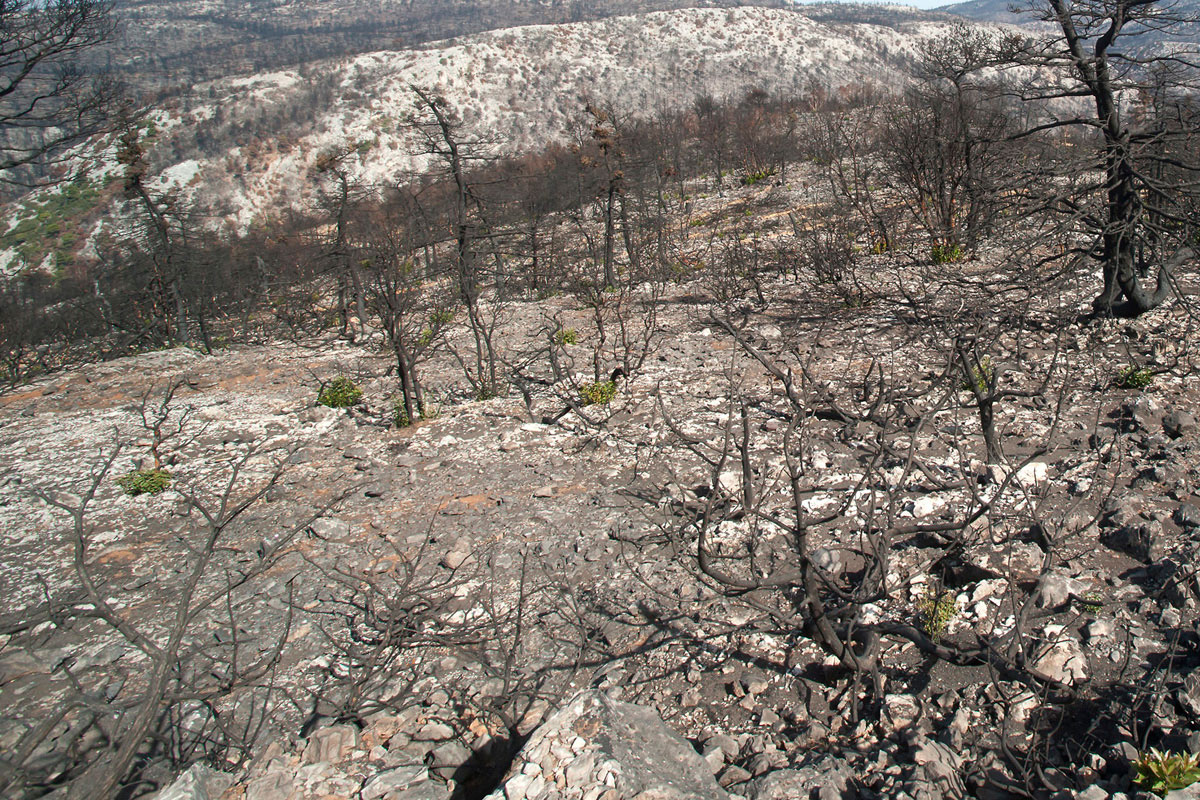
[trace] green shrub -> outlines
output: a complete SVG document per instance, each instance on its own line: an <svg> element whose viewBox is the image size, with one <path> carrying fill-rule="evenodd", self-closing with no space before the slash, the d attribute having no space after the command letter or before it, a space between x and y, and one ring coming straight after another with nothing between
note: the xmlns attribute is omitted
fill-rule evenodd
<svg viewBox="0 0 1200 800"><path fill-rule="evenodd" d="M616 382L609 380L584 384L580 389L580 394L584 405L606 405L616 397Z"/></svg>
<svg viewBox="0 0 1200 800"><path fill-rule="evenodd" d="M746 175L741 180L742 185L747 186L752 186L771 178L776 174L776 170L772 166Z"/></svg>
<svg viewBox="0 0 1200 800"><path fill-rule="evenodd" d="M930 256L931 262L936 265L958 262L964 258L965 254L961 246L957 244L935 244L931 247Z"/></svg>
<svg viewBox="0 0 1200 800"><path fill-rule="evenodd" d="M413 423L408 414L402 397L397 397L392 399L392 421L397 428L404 428L409 426Z"/></svg>
<svg viewBox="0 0 1200 800"><path fill-rule="evenodd" d="M1162 796L1173 790L1185 788L1200 780L1200 754L1186 754L1152 749L1147 753L1141 754L1135 765L1135 782L1144 789Z"/></svg>
<svg viewBox="0 0 1200 800"><path fill-rule="evenodd" d="M501 397L501 390L499 386L484 383L479 386L474 394L477 401L486 401Z"/></svg>
<svg viewBox="0 0 1200 800"><path fill-rule="evenodd" d="M561 346L576 345L578 342L578 336L577 331L573 328L563 328L556 331L554 335L554 339L555 343Z"/></svg>
<svg viewBox="0 0 1200 800"><path fill-rule="evenodd" d="M1078 601L1081 609L1086 613L1094 615L1099 613L1103 608L1104 598L1099 592L1093 591L1089 591L1082 599Z"/></svg>
<svg viewBox="0 0 1200 800"><path fill-rule="evenodd" d="M992 386L995 378L995 371L990 357L984 356L976 366L971 367L971 374L969 380L965 377L960 383L960 389L964 391L976 391L980 394L987 395Z"/></svg>
<svg viewBox="0 0 1200 800"><path fill-rule="evenodd" d="M1155 374L1148 368L1140 368L1133 365L1129 365L1121 369L1113 381L1115 388L1141 390L1151 386Z"/></svg>
<svg viewBox="0 0 1200 800"><path fill-rule="evenodd" d="M143 469L133 471L121 476L116 479L117 484L128 496L136 496L144 494L156 495L168 488L172 478L168 471L160 469Z"/></svg>
<svg viewBox="0 0 1200 800"><path fill-rule="evenodd" d="M339 376L323 386L318 394L318 404L332 408L346 408L357 404L363 396L363 392L353 381L346 377Z"/></svg>
<svg viewBox="0 0 1200 800"><path fill-rule="evenodd" d="M949 624L957 614L957 607L954 593L950 591L939 591L931 585L917 604L919 623L921 630L934 641L938 641L946 634Z"/></svg>

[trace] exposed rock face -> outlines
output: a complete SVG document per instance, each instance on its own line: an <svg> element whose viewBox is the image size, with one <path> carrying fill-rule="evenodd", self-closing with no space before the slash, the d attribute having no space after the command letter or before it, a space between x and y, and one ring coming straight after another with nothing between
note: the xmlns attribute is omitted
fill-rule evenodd
<svg viewBox="0 0 1200 800"><path fill-rule="evenodd" d="M489 796L488 800L534 800L549 796L595 800L725 800L729 797L712 778L710 766L683 738L667 727L653 710L643 706L615 701L600 691L588 689L578 694L539 728L518 755L503 785Z"/></svg>
<svg viewBox="0 0 1200 800"><path fill-rule="evenodd" d="M157 795L157 800L218 800L233 781L233 776L212 769L197 763L183 773L167 788Z"/></svg>

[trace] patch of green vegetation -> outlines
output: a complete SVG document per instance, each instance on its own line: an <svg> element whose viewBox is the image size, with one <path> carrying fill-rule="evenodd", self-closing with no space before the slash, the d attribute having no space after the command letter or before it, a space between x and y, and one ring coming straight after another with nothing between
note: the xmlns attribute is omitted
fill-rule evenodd
<svg viewBox="0 0 1200 800"><path fill-rule="evenodd" d="M1080 607L1083 612L1094 615L1099 613L1103 607L1103 597L1099 592L1093 591L1089 591L1079 602Z"/></svg>
<svg viewBox="0 0 1200 800"><path fill-rule="evenodd" d="M172 477L168 471L160 469L143 469L130 472L117 478L116 483L128 496L138 496L144 494L157 495L169 487Z"/></svg>
<svg viewBox="0 0 1200 800"><path fill-rule="evenodd" d="M554 342L561 346L577 345L578 341L578 335L576 329L572 328L561 328L554 333Z"/></svg>
<svg viewBox="0 0 1200 800"><path fill-rule="evenodd" d="M0 249L13 249L28 266L38 266L48 255L52 255L56 267L60 267L71 260L79 243L80 223L87 214L95 209L99 201L102 186L98 181L81 179L55 187L23 202L17 223L0 236Z"/></svg>
<svg viewBox="0 0 1200 800"><path fill-rule="evenodd" d="M742 185L747 186L753 186L774 177L776 171L774 167L767 167L744 176L741 180Z"/></svg>
<svg viewBox="0 0 1200 800"><path fill-rule="evenodd" d="M486 401L501 397L501 391L499 387L489 384L482 384L477 389L475 393L475 399L479 401Z"/></svg>
<svg viewBox="0 0 1200 800"><path fill-rule="evenodd" d="M1200 780L1200 754L1188 754L1152 749L1148 752L1141 754L1135 765L1135 774L1134 781L1145 790L1164 796L1171 791L1188 787Z"/></svg>
<svg viewBox="0 0 1200 800"><path fill-rule="evenodd" d="M932 246L930 252L930 260L935 265L939 265L953 263L960 261L965 257L965 253L961 246L957 244L943 244L939 243Z"/></svg>
<svg viewBox="0 0 1200 800"><path fill-rule="evenodd" d="M921 630L935 642L941 640L947 632L950 623L958 613L954 593L950 591L940 591L930 586L917 604L918 620Z"/></svg>
<svg viewBox="0 0 1200 800"><path fill-rule="evenodd" d="M959 388L964 391L973 391L983 395L988 394L995 380L995 370L990 357L984 356L977 365L971 367L971 373L969 379L965 378L960 382Z"/></svg>
<svg viewBox="0 0 1200 800"><path fill-rule="evenodd" d="M585 384L580 387L580 394L584 405L606 405L616 397L616 382L611 380L606 380Z"/></svg>
<svg viewBox="0 0 1200 800"><path fill-rule="evenodd" d="M408 427L413 423L407 411L402 397L392 398L392 420L396 428L404 428Z"/></svg>
<svg viewBox="0 0 1200 800"><path fill-rule="evenodd" d="M344 376L339 376L323 386L319 392L317 401L321 405L331 408L346 408L357 404L362 398L363 392L352 380Z"/></svg>
<svg viewBox="0 0 1200 800"><path fill-rule="evenodd" d="M1154 373L1148 368L1140 368L1134 365L1128 365L1120 370L1113 380L1113 384L1116 388L1125 389L1142 390L1149 387L1153 383Z"/></svg>

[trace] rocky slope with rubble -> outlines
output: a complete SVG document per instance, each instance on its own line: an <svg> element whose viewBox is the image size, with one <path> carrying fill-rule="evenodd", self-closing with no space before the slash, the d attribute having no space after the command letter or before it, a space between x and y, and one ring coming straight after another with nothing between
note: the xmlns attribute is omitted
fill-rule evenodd
<svg viewBox="0 0 1200 800"><path fill-rule="evenodd" d="M1200 519L1193 325L1189 306L1177 303L1132 321L1082 320L1090 286L1025 293L1019 326L991 318L987 369L1020 390L997 407L1003 462L985 465L969 387L947 370L946 340L972 301L988 306L1013 277L980 260L931 271L887 254L863 258L869 302L848 303L830 288L784 274L762 279L763 305L718 300L705 278L678 278L659 299L650 356L604 407L566 410L561 386L537 385L528 395L472 400L448 350L425 367L439 412L411 427L395 428L388 398L397 390L375 342L307 341L238 346L207 356L183 348L71 369L0 397L3 632L0 645L0 747L26 757L23 797L57 787L68 754L103 744L87 714L136 702L155 654L91 615L78 593L85 572L126 622L161 636L224 497L249 503L220 534L199 586L218 599L187 618L169 713L181 731L141 773L145 789L172 783L172 765L201 762L161 797L545 798L720 797L998 797L1032 788L1093 796L1130 789L1130 763L1146 746L1200 751L1196 561ZM780 626L788 591L764 598L725 588L697 567L695 526L754 484L766 515L787 512L785 455L796 447L794 420L802 421L806 511L835 506L863 475L862 458L882 436L910 455L881 465L874 501L912 524L945 522L982 496L989 504L954 544L914 528L891 544L887 596L861 609L864 622L920 623L945 642L990 641L1023 647L1036 682L926 656L901 638L884 646L880 692L872 695L804 630ZM505 350L514 356L544 338L547 319L576 330L580 364L594 338L587 309L566 296L508 302L503 313ZM758 537L745 515L710 519L718 554L758 560L760 575L788 557L791 535ZM822 390L848 404L871 396L873 378L906 392L894 430L818 414ZM868 508L861 502L812 532L814 557L834 577L855 575L854 527ZM751 350L813 376L812 415L794 419L778 383ZM173 483L163 494L129 497L115 481L158 451ZM720 465L740 401L745 401L749 473ZM348 410L317 405L320 384L350 375L366 394ZM144 413L173 384L166 436L150 431ZM243 675L248 663L271 667L221 691L205 676ZM77 530L67 512L90 497ZM741 344L717 322L736 319ZM930 616L929 597L949 598Z"/></svg>

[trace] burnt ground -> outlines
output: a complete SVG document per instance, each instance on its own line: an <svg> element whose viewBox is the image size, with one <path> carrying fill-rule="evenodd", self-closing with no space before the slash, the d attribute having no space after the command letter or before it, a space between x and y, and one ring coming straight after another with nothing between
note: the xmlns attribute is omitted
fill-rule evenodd
<svg viewBox="0 0 1200 800"><path fill-rule="evenodd" d="M652 708L694 743L730 792L751 794L749 779L830 755L868 797L915 793L911 733L937 735L960 755L966 791L1083 789L1100 779L1126 787L1129 755L1147 746L1200 747L1200 703L1181 682L1197 658L1195 554L1200 520L1195 331L1189 304L1176 301L1135 320L1087 320L1088 285L1035 284L982 260L935 268L887 255L862 258L866 304L802 276L760 275L763 298L716 296L706 275L667 285L660 298L648 357L607 403L556 417L577 388L548 379L521 395L474 401L447 349L421 368L438 415L401 429L392 424L390 364L379 341L316 340L233 347L208 356L181 348L72 369L0 396L0 589L6 608L0 646L0 749L25 754L27 774L8 791L32 797L75 777L71 758L103 748L116 709L137 707L154 656L86 611L69 517L46 498L77 508L95 479L78 558L116 614L155 641L164 641L220 499L257 498L222 531L197 585L210 603L189 616L162 723L145 760L143 789L169 780L175 765L202 759L224 771L254 765L242 782L288 770L292 795L354 795L371 776L418 759L442 794L486 789L487 768L576 687L599 685ZM728 591L697 568L697 519L732 573L758 579L795 562L793 519L787 455L799 465L806 515L854 501L831 520L812 526L808 543L845 587L863 579L865 530L882 521L900 533L888 542L886 592L862 609L863 621L926 625L922 602L947 592L954 603L936 637L964 649L982 641L1022 651L1041 682L1023 683L984 664L955 665L927 657L903 638L884 640L881 696L873 696L798 624L796 584L751 592ZM564 349L584 374L596 339L587 309L564 296L506 303L502 331L506 353L533 352L551 318L579 333ZM173 486L159 495L126 496L114 479L153 459L139 408L177 382L162 459ZM952 342L975 342L981 367L1014 393L995 405L1003 463L985 465L977 409L952 352ZM348 722L366 738L336 754L342 770L299 779L297 762L313 731ZM317 406L318 385L340 374L355 378L365 398L350 410ZM794 374L804 402L795 406L746 345ZM945 536L912 526L960 521L984 501L989 509ZM1117 386L1127 365L1151 370L1145 388ZM748 431L747 472L733 457ZM760 504L746 513L746 475ZM740 330L740 344L712 315Z"/></svg>

